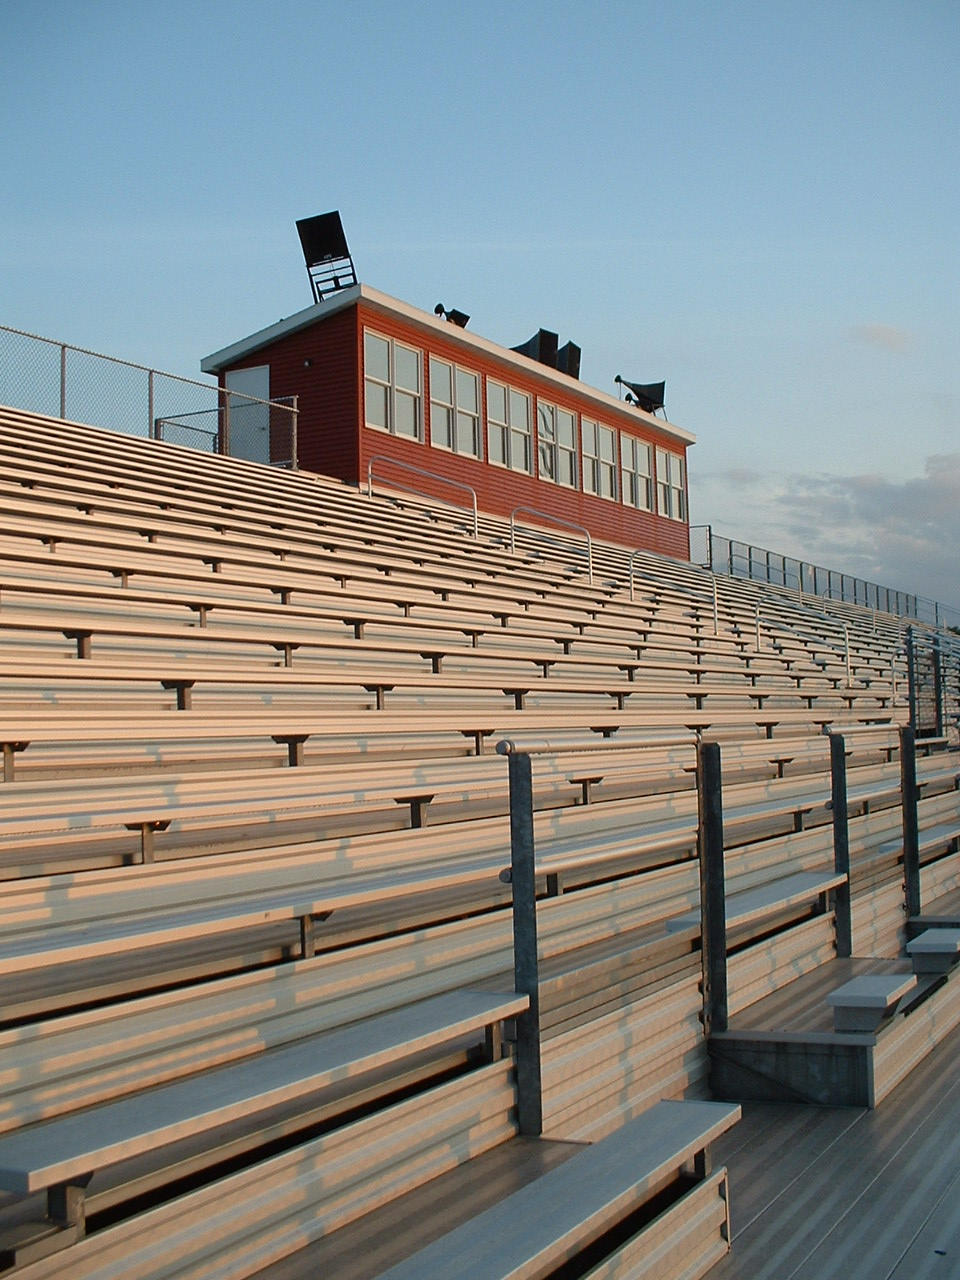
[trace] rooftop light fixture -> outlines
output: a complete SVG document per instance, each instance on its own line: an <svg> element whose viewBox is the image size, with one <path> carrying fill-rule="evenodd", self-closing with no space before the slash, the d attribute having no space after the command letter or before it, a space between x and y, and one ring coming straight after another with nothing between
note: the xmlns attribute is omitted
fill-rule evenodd
<svg viewBox="0 0 960 1280"><path fill-rule="evenodd" d="M357 281L356 273L344 233L339 212L335 210L310 218L298 220L296 224L315 301L319 303L329 294L355 285Z"/></svg>
<svg viewBox="0 0 960 1280"><path fill-rule="evenodd" d="M434 309L435 314L439 317L442 316L448 321L461 328L465 328L470 318L470 316L458 310L454 309L447 310L442 303L438 303Z"/></svg>

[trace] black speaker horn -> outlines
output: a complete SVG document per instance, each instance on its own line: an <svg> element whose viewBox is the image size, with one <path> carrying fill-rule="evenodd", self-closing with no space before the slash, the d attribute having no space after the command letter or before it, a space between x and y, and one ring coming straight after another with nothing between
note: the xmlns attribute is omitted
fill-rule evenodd
<svg viewBox="0 0 960 1280"><path fill-rule="evenodd" d="M637 407L651 414L664 406L665 381L653 384L639 384L627 381L618 374L615 379L616 383L628 388Z"/></svg>

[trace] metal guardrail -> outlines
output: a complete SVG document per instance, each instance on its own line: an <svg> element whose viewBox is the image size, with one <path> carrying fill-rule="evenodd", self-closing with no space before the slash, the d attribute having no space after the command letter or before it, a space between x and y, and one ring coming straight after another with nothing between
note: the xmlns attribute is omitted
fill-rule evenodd
<svg viewBox="0 0 960 1280"><path fill-rule="evenodd" d="M569 522L537 509L526 506L518 506L512 512L510 518L510 543L511 553L515 553L516 545L515 531L516 527L516 516L522 512L571 530L583 534L586 542L588 567L588 579L591 587L594 583L593 564L593 552L591 535L587 529L573 522Z"/></svg>
<svg viewBox="0 0 960 1280"><path fill-rule="evenodd" d="M476 541L479 537L479 529L477 496L475 490L467 484L453 480L423 468L396 459L388 455L375 455L368 461L367 474L367 494L372 497L374 464L378 462L386 462L395 467L442 483L454 488L468 492L472 499L473 536ZM432 492L393 482L390 487L425 497L436 497Z"/></svg>
<svg viewBox="0 0 960 1280"><path fill-rule="evenodd" d="M220 387L215 383L192 380L0 324L0 404L126 434L164 440L209 452L246 456L242 449L231 448L231 415L255 414L269 437L270 460L279 465L297 467L297 397L268 401ZM206 418L210 426L184 420Z"/></svg>
<svg viewBox="0 0 960 1280"><path fill-rule="evenodd" d="M830 569L741 541L714 534L710 525L691 526L691 560L717 573L731 577L763 582L797 591L801 595L854 604L927 623L936 627L960 624L960 610L916 595L880 585L837 570Z"/></svg>

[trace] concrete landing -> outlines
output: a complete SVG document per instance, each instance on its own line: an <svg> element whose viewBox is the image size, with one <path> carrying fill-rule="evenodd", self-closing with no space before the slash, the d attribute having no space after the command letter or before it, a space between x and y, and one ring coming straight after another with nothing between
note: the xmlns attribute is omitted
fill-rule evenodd
<svg viewBox="0 0 960 1280"><path fill-rule="evenodd" d="M710 1039L711 1089L714 1097L734 1101L804 1102L824 1106L852 1106L873 1108L954 1028L960 1025L960 966L943 975L923 975L901 1002L897 1012L874 1031L836 1031L827 995L855 977L884 974L911 974L909 960L850 959L833 961L802 977L731 1018L726 1032L716 1033Z"/></svg>

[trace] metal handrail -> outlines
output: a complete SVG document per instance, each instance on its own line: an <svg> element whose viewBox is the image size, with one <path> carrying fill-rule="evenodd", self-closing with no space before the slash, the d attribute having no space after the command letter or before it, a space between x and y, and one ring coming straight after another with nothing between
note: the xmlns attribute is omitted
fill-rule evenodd
<svg viewBox="0 0 960 1280"><path fill-rule="evenodd" d="M516 517L518 513L523 512L553 522L558 525L583 534L586 538L588 566L588 578L590 586L594 584L592 541L589 531L582 526L562 519L537 509L526 506L517 506L510 515L510 522L511 553L515 553L515 537Z"/></svg>
<svg viewBox="0 0 960 1280"><path fill-rule="evenodd" d="M434 480L438 480L450 486L470 493L472 500L473 535L476 541L479 537L478 507L476 491L470 485L456 481L442 475L399 460L389 455L380 454L372 457L368 462L367 475L367 497L373 496L373 473L374 463L384 461L402 469ZM431 492L406 485L401 484L393 486L404 491L426 497L435 497Z"/></svg>
<svg viewBox="0 0 960 1280"><path fill-rule="evenodd" d="M741 540L714 535L710 524L690 526L690 533L703 533L707 558L706 568L730 577L762 582L796 593L801 597L812 596L843 604L852 604L901 616L912 617L938 628L945 627L950 616L958 614L957 609L928 598L891 588L836 570L826 568L795 557L767 550ZM733 561L735 546L744 548L740 558L744 573L735 572ZM775 561L783 580L779 582L770 576ZM727 556L714 554L726 543ZM798 580L794 587L787 579L790 573ZM921 608L933 617L921 618ZM764 572L753 572L758 564ZM853 599L848 593L852 589Z"/></svg>

